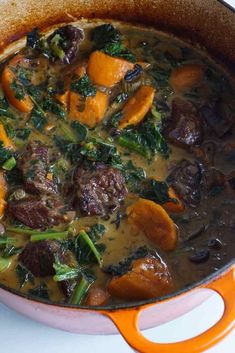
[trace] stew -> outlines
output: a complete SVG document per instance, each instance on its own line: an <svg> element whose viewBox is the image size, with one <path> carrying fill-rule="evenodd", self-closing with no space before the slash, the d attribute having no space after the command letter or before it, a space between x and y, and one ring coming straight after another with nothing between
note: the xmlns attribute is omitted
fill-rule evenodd
<svg viewBox="0 0 235 353"><path fill-rule="evenodd" d="M173 292L206 277L234 257L235 245L234 237L235 229L235 142L234 138L235 84L226 72L198 47L193 47L172 36L157 31L128 24L85 20L41 33L37 28L28 34L25 47L1 63L0 112L0 283L36 298L75 304L101 305L154 298Z"/></svg>

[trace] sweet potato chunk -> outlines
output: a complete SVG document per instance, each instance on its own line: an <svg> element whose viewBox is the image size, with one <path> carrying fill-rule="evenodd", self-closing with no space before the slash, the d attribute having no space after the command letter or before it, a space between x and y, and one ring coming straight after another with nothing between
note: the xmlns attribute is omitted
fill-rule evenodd
<svg viewBox="0 0 235 353"><path fill-rule="evenodd" d="M142 121L147 113L151 107L153 102L155 91L151 86L141 86L134 95L134 96L129 99L125 105L123 109L123 116L120 121L119 126L120 128L124 128L129 125L136 125Z"/></svg>
<svg viewBox="0 0 235 353"><path fill-rule="evenodd" d="M173 282L170 274L168 270L166 265L158 259L149 256L145 258L139 259L134 261L132 270L129 271L123 275L113 277L110 282L108 286L108 290L110 294L119 298L127 300L140 300L149 299L165 295L172 291L173 287Z"/></svg>
<svg viewBox="0 0 235 353"><path fill-rule="evenodd" d="M103 288L99 286L95 285L93 285L89 290L88 294L86 298L86 305L95 306L101 306L107 304L108 300L110 296L109 292Z"/></svg>
<svg viewBox="0 0 235 353"><path fill-rule="evenodd" d="M157 246L166 251L172 250L176 247L177 241L177 235L176 228L172 220L162 206L159 205L152 201L144 199L139 199L137 202L127 208L128 222L133 226L142 231L148 239L149 239Z"/></svg>
<svg viewBox="0 0 235 353"><path fill-rule="evenodd" d="M88 63L88 67L87 72L91 80L96 84L108 87L111 87L117 83L122 79L123 79L126 73L134 68L134 64L125 60L116 57L112 57L100 51L94 51L90 56Z"/></svg>
<svg viewBox="0 0 235 353"><path fill-rule="evenodd" d="M185 65L177 68L172 71L170 78L170 84L175 91L179 91L179 92L188 90L198 85L202 80L204 75L204 71L201 65L195 64L187 64Z"/></svg>
<svg viewBox="0 0 235 353"><path fill-rule="evenodd" d="M8 190L7 183L4 176L4 173L1 169L0 174L0 219L3 216L6 205L7 204L5 200L6 196Z"/></svg>
<svg viewBox="0 0 235 353"><path fill-rule="evenodd" d="M71 120L77 120L81 123L86 125L91 128L95 127L104 117L108 104L108 96L104 93L97 91L96 95L88 97L84 100L78 93L70 92L70 101L69 116Z"/></svg>
<svg viewBox="0 0 235 353"><path fill-rule="evenodd" d="M6 64L3 70L2 75L2 86L5 94L10 103L17 109L22 112L27 113L31 112L33 108L33 103L30 98L28 94L25 94L24 98L23 99L19 99L15 96L15 92L12 86L12 85L16 80L17 82L16 76L12 69L18 65L23 65L24 67L26 59L21 55L17 55L10 60L8 64Z"/></svg>

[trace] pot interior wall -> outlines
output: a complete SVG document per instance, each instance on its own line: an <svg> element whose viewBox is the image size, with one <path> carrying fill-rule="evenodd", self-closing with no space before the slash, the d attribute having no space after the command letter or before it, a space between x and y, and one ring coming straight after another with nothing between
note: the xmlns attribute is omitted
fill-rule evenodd
<svg viewBox="0 0 235 353"><path fill-rule="evenodd" d="M70 22L81 17L94 18L113 18L121 20L144 23L169 32L172 32L181 37L196 41L205 47L231 70L235 71L234 65L235 61L235 14L218 1L214 0L173 0L169 1L161 0L53 0L26 0L16 1L0 0L1 15L0 30L0 50L3 50L4 46L9 43L20 37L35 27L44 28L50 25L61 22Z"/></svg>

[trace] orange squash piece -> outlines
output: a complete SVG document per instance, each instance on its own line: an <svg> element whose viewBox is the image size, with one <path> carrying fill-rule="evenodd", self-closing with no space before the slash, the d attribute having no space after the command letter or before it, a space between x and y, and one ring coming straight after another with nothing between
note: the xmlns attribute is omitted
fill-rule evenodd
<svg viewBox="0 0 235 353"><path fill-rule="evenodd" d="M158 259L149 256L144 258L140 259L134 261L132 269L123 275L112 278L108 286L108 290L111 295L126 300L140 300L149 299L161 296L170 293L173 289L173 282L170 274L168 270L166 265Z"/></svg>
<svg viewBox="0 0 235 353"><path fill-rule="evenodd" d="M129 125L136 125L142 121L147 113L150 109L152 105L155 93L155 89L153 87L149 86L141 86L134 95L128 100L123 109L123 115L120 121L119 126L120 128L124 128Z"/></svg>
<svg viewBox="0 0 235 353"><path fill-rule="evenodd" d="M70 92L70 97L69 118L72 120L77 120L81 123L86 125L91 128L95 127L104 117L108 104L108 96L104 93L97 91L95 96L88 97L84 100L78 93Z"/></svg>
<svg viewBox="0 0 235 353"><path fill-rule="evenodd" d="M11 88L12 83L16 80L15 74L11 69L11 67L17 67L17 65L22 65L23 67L26 59L21 55L17 55L7 63L4 68L2 74L2 86L5 94L9 102L17 109L22 112L26 113L30 113L33 108L34 105L32 101L29 96L29 95L26 94L24 98L20 100L15 97L15 93L12 87Z"/></svg>
<svg viewBox="0 0 235 353"><path fill-rule="evenodd" d="M0 141L2 141L5 148L14 150L15 148L14 144L13 143L9 138L7 135L7 134L3 125L3 124L0 123Z"/></svg>
<svg viewBox="0 0 235 353"><path fill-rule="evenodd" d="M169 82L172 87L174 91L181 92L189 90L198 85L199 85L202 80L204 75L204 71L202 66L197 64L186 64L173 70L171 74Z"/></svg>
<svg viewBox="0 0 235 353"><path fill-rule="evenodd" d="M101 86L111 87L116 84L123 79L126 73L134 68L134 64L128 61L116 57L112 57L100 51L94 51L90 56L88 63L87 73L94 84L103 85Z"/></svg>
<svg viewBox="0 0 235 353"><path fill-rule="evenodd" d="M110 297L110 295L108 291L101 287L97 285L92 285L90 289L86 298L86 305L95 306L101 306L107 304L108 300Z"/></svg>
<svg viewBox="0 0 235 353"><path fill-rule="evenodd" d="M4 173L1 169L0 174L0 219L3 215L5 210L6 204L7 204L5 200L8 190L7 182L6 181L4 175Z"/></svg>
<svg viewBox="0 0 235 353"><path fill-rule="evenodd" d="M168 251L172 250L176 247L177 241L177 235L176 228L174 223L162 206L159 205L152 201L144 199L139 199L139 200L127 208L128 222L133 226L144 233L146 237L152 241L155 245L159 247L163 250Z"/></svg>

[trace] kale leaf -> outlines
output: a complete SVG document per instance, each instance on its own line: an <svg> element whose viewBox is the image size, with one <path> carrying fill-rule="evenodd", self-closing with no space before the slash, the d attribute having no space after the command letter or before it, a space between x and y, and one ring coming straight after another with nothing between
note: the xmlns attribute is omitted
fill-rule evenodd
<svg viewBox="0 0 235 353"><path fill-rule="evenodd" d="M127 49L122 42L122 36L119 30L116 28L111 24L104 24L94 28L91 33L91 38L94 43L94 48L102 51L108 55L122 58L131 62L136 62L136 58L134 54Z"/></svg>
<svg viewBox="0 0 235 353"><path fill-rule="evenodd" d="M87 74L86 74L79 79L71 82L71 90L74 92L79 94L84 97L95 96L96 94L96 89L94 85L92 83Z"/></svg>
<svg viewBox="0 0 235 353"><path fill-rule="evenodd" d="M177 199L169 197L169 187L167 183L166 182L158 181L154 179L148 179L142 183L139 194L140 197L151 200L159 204L163 204L167 202L171 202L178 203Z"/></svg>
<svg viewBox="0 0 235 353"><path fill-rule="evenodd" d="M123 167L122 173L123 173L125 180L128 186L128 190L131 192L137 192L139 189L141 184L146 178L146 174L143 168L137 167L135 166L131 160L129 160Z"/></svg>
<svg viewBox="0 0 235 353"><path fill-rule="evenodd" d="M128 257L121 261L116 265L110 265L104 269L105 272L116 276L125 274L127 272L132 269L132 262L135 260L146 257L149 253L149 249L145 246L141 247L139 247L135 252Z"/></svg>
<svg viewBox="0 0 235 353"><path fill-rule="evenodd" d="M20 264L18 264L16 268L16 273L19 281L20 287L21 289L26 283L31 282L29 283L34 284L34 277L33 275L27 268Z"/></svg>

